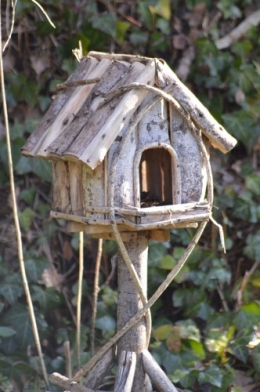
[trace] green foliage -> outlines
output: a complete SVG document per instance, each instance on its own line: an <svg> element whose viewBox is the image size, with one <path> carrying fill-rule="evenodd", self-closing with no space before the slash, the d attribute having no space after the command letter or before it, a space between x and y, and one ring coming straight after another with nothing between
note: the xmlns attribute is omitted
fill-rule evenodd
<svg viewBox="0 0 260 392"><path fill-rule="evenodd" d="M44 0L41 4L56 25L55 31L32 1L20 0L16 6L16 27L10 45L10 50L5 52L5 74L15 174L25 255L25 264L48 371L66 374L63 343L69 339L72 349L72 367L77 368L75 327L74 323L77 286L77 267L78 235L68 235L63 221L55 222L49 219L51 168L49 162L21 157L20 149L50 104L52 95L56 95L56 85L66 79L77 65L71 53L81 40L84 56L91 50L130 53L164 58L174 70L190 48L196 51L190 68L187 83L198 97L238 141L238 146L225 158L212 150L212 159L215 183L214 217L224 226L227 255L222 254L217 231L210 223L201 242L171 286L153 308L153 329L150 350L175 384L186 391L203 392L231 391L236 392L247 390L250 383L257 391L260 373L260 308L259 301L260 273L257 267L260 260L260 206L259 142L260 132L259 124L260 56L258 27L251 27L241 39L224 50L217 50L216 40L236 26L258 7L253 1L202 0L153 0L135 1L133 7L121 1L107 2L89 1L77 2ZM0 264L0 391L40 391L44 388L17 260L16 247L9 200L7 195L0 207L1 233ZM172 230L170 243L151 242L149 250L148 292L150 296L175 265L192 238L193 230ZM90 358L90 339L95 242L88 238L84 273L81 357L83 364ZM114 334L116 327L116 278L107 285L101 287L97 307L96 342L99 347ZM8 167L5 140L0 132L0 193L5 195L8 184ZM100 286L105 282L110 271L109 260L116 251L116 245L109 240L104 246L106 264L101 267Z"/></svg>

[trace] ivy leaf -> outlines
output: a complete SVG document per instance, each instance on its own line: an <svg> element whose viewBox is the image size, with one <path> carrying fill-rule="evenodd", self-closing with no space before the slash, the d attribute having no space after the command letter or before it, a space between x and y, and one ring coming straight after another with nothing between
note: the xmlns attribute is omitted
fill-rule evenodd
<svg viewBox="0 0 260 392"><path fill-rule="evenodd" d="M31 208L27 207L22 211L19 212L19 218L21 226L26 232L28 232L30 228L33 218L35 214L35 213Z"/></svg>
<svg viewBox="0 0 260 392"><path fill-rule="evenodd" d="M112 14L106 13L102 15L101 16L100 14L98 18L93 18L92 21L92 25L94 28L99 30L113 37L114 38L116 38L116 18Z"/></svg>
<svg viewBox="0 0 260 392"><path fill-rule="evenodd" d="M37 281L41 276L44 270L44 269L48 268L49 264L47 260L43 260L39 259L36 260L30 259L25 262L25 266L28 277L29 278L33 281Z"/></svg>
<svg viewBox="0 0 260 392"><path fill-rule="evenodd" d="M27 307L20 304L15 304L7 313L3 319L4 323L12 326L15 331L16 331L15 340L18 340L20 345L21 349L27 349L28 345L32 345L34 342L33 334L31 324L30 318ZM14 339L14 337L11 338Z"/></svg>
<svg viewBox="0 0 260 392"><path fill-rule="evenodd" d="M1 327L0 328L0 337L6 337L4 338L12 336L17 333L16 332L14 329L7 327L3 326Z"/></svg>
<svg viewBox="0 0 260 392"><path fill-rule="evenodd" d="M163 17L164 19L169 20L170 20L171 14L171 9L170 0L158 0L156 6L151 6L149 7L152 13L155 13Z"/></svg>
<svg viewBox="0 0 260 392"><path fill-rule="evenodd" d="M119 19L116 23L116 36L119 41L122 42L124 41L125 35L126 34L130 27L130 23L125 21L119 21Z"/></svg>
<svg viewBox="0 0 260 392"><path fill-rule="evenodd" d="M200 385L208 383L219 388L222 386L223 373L222 372L216 365L210 365L204 372L200 372L198 378L199 383Z"/></svg>
<svg viewBox="0 0 260 392"><path fill-rule="evenodd" d="M259 261L260 261L260 231L258 231L254 234L251 234L247 236L246 242L247 244L243 251L243 252L246 256L252 260Z"/></svg>
<svg viewBox="0 0 260 392"><path fill-rule="evenodd" d="M159 268L160 268L168 270L172 270L176 264L176 260L171 256L170 255L166 255L160 260L159 264Z"/></svg>
<svg viewBox="0 0 260 392"><path fill-rule="evenodd" d="M17 300L23 293L23 288L20 284L8 282L6 283L1 284L0 289L0 294L7 300L9 304L14 304Z"/></svg>
<svg viewBox="0 0 260 392"><path fill-rule="evenodd" d="M247 176L246 179L246 185L247 189L248 189L257 196L260 196L260 177L258 174L254 173L252 174Z"/></svg>
<svg viewBox="0 0 260 392"><path fill-rule="evenodd" d="M254 367L257 372L260 372L260 351L259 347L257 347L253 350L252 351L252 358Z"/></svg>
<svg viewBox="0 0 260 392"><path fill-rule="evenodd" d="M201 360L204 360L206 357L206 353L202 344L202 343L199 342L195 340L191 339L188 340L189 348L192 352L194 356Z"/></svg>
<svg viewBox="0 0 260 392"><path fill-rule="evenodd" d="M243 363L246 364L248 359L248 353L249 351L247 345L248 341L249 340L244 337L240 338L236 338L236 339L234 342L230 343L227 349L228 353L229 352Z"/></svg>

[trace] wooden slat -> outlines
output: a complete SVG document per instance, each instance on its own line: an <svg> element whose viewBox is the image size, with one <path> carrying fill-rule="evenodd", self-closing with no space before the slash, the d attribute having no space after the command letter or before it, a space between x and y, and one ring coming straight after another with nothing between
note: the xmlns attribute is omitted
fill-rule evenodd
<svg viewBox="0 0 260 392"><path fill-rule="evenodd" d="M127 72L130 66L130 64L124 62L114 61L107 70L102 76L99 83L96 84L88 98L85 102L75 118L72 121L64 130L53 142L48 148L49 153L53 156L61 156L69 149L71 145L75 140L81 131L83 126L87 124L89 119L96 111L98 106L104 102L104 98L99 94L105 94L117 85L117 84ZM88 135L84 134L85 138L88 139Z"/></svg>
<svg viewBox="0 0 260 392"><path fill-rule="evenodd" d="M133 89L129 92L125 93L116 107L112 107L112 113L108 106L109 114L105 109L103 113L103 124L98 130L95 124L93 124L93 128L89 131L89 124L87 124L87 129L83 128L81 135L88 130L93 136L90 143L86 144L85 138L81 136L80 140L81 142L79 146L80 150L74 151L77 157L88 165L93 169L101 162L102 162L108 151L111 145L124 126L128 124L132 116L146 95L147 91ZM152 61L145 66L145 69L142 63L134 63L131 68L135 73L138 72L139 76L133 80L129 80L130 76L127 79L127 83L137 82L152 84L154 83L155 71L154 61Z"/></svg>
<svg viewBox="0 0 260 392"><path fill-rule="evenodd" d="M83 183L82 174L83 170L82 169L82 164L79 162L73 162L69 161L68 164L69 173L70 189L70 200L72 209L72 213L79 214L83 214L83 188L82 181Z"/></svg>
<svg viewBox="0 0 260 392"><path fill-rule="evenodd" d="M151 61L153 59L151 58L137 55L121 54L114 54L102 52L91 51L88 55L93 57L99 60L105 58L113 60L126 61L130 63L137 62L142 62L145 64Z"/></svg>
<svg viewBox="0 0 260 392"><path fill-rule="evenodd" d="M69 125L75 117L88 97L95 85L96 84L86 84L88 85L78 86L73 93L70 98L63 107L54 121L43 136L38 142L33 151L35 153L39 156L45 157L49 154L47 149L52 142L64 131L65 127ZM93 70L86 75L86 78L92 79L96 78L101 77L110 65L110 60L105 59L98 63L97 63Z"/></svg>
<svg viewBox="0 0 260 392"><path fill-rule="evenodd" d="M83 169L82 174L83 197L84 211L84 215L89 218L93 217L93 213L88 210L95 205L101 207L105 205L105 195L104 172L104 167L105 163L100 164L94 171L86 165L81 163ZM101 213L95 214L96 219L104 219L104 213L100 212Z"/></svg>
<svg viewBox="0 0 260 392"><path fill-rule="evenodd" d="M78 232L83 231L94 238L101 238L109 240L115 240L112 228L109 226L98 225L92 226L81 223L75 222L68 222L67 228L69 232ZM169 230L159 230L153 229L149 231L150 235L149 239L159 241L165 242L169 240L170 234ZM118 229L120 233L124 236L121 238L125 241L129 232L136 232L135 228L128 227L125 225L118 225ZM181 223L174 226L176 228L182 228L186 227L191 228L197 228L197 223ZM165 236L160 234L156 234L157 232L161 232L166 233ZM56 217L55 212L50 216ZM154 232L155 236L152 236Z"/></svg>
<svg viewBox="0 0 260 392"><path fill-rule="evenodd" d="M52 164L53 173L52 188L52 208L57 211L60 211L66 213L70 213L72 212L70 200L70 191L69 172L67 162L61 161L53 161Z"/></svg>
<svg viewBox="0 0 260 392"><path fill-rule="evenodd" d="M147 146L147 144L155 142L170 143L169 137L168 122L167 104L162 98L159 102L155 103L149 111L145 113L143 117L140 121L138 125L138 140L139 138L138 147L139 149ZM140 110L144 107L151 98L151 95L147 95L140 106Z"/></svg>
<svg viewBox="0 0 260 392"><path fill-rule="evenodd" d="M106 146L110 146L119 132L118 126L114 123L109 132L111 132L110 140L107 140L103 129L107 124L109 120L114 114L122 100L122 96L118 96L97 108L94 101L93 104L95 111L74 142L65 153L66 158L72 156L81 159L83 154L87 155L93 153L93 149L96 150L94 154L101 148L102 144ZM137 80L141 73L145 70L145 66L140 63L134 63L129 69L125 76L115 84L114 89L115 89L129 83ZM93 169L95 167L89 163L91 162L85 162ZM98 147L94 146L95 138L97 141ZM107 150L109 147L106 148L106 152Z"/></svg>
<svg viewBox="0 0 260 392"><path fill-rule="evenodd" d="M22 153L25 155L32 156L36 154L33 151L36 145L45 133L50 126L55 120L61 110L74 92L76 88L68 88L63 90L58 93L43 119L31 136L30 136L25 144L22 149ZM82 60L76 69L68 79L67 82L73 82L85 79L87 74L96 66L97 60L89 57L82 59Z"/></svg>
<svg viewBox="0 0 260 392"><path fill-rule="evenodd" d="M220 149L223 153L227 153L229 151L235 146L237 142L213 117L207 109L185 85L180 81L176 75L163 60L157 60L157 83L160 88L164 88L170 84L172 85L171 94L191 116L193 120L209 139L214 147Z"/></svg>
<svg viewBox="0 0 260 392"><path fill-rule="evenodd" d="M181 191L181 203L188 203L197 202L203 200L205 197L206 186L207 180L203 165L201 154L198 145L187 124L176 110L172 106L169 108L172 145L177 155L180 167Z"/></svg>

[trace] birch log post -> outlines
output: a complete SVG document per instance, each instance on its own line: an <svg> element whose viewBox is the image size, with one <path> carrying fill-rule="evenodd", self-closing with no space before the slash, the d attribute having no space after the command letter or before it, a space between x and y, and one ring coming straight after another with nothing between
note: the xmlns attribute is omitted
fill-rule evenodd
<svg viewBox="0 0 260 392"><path fill-rule="evenodd" d="M128 270L120 254L117 255L118 277L118 307L117 314L118 330L120 330L143 306L138 293L131 278ZM147 348L146 335L146 329L145 318L143 317L138 323L121 338L118 344L118 354L120 358L122 351L135 352L137 357L135 375L133 383L132 392L143 392L144 386L145 375L142 363L141 352ZM129 234L130 239L125 244L126 248L135 268L143 288L143 292L146 293L147 287L147 266L148 244L148 239L149 237L147 232Z"/></svg>
<svg viewBox="0 0 260 392"><path fill-rule="evenodd" d="M130 352L122 351L118 362L118 367L116 381L115 383L114 392L131 392L136 368L136 356L135 352Z"/></svg>

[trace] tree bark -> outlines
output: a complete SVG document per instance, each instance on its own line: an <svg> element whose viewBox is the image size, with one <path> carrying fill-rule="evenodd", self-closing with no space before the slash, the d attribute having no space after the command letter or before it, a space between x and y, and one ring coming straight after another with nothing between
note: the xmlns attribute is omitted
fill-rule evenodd
<svg viewBox="0 0 260 392"><path fill-rule="evenodd" d="M133 283L127 268L120 254L117 255L118 277L118 308L117 312L118 330L120 330L129 320L133 316L143 307L143 305ZM143 317L138 323L121 338L118 344L118 357L120 356L123 350L128 351L134 351L137 356L136 370L133 385L132 392L142 392L144 388L144 383L145 375L142 363L141 354L142 350L146 349L146 327L145 318ZM147 232L137 233L129 234L129 241L125 243L126 248L132 261L134 267L141 282L145 296L147 291L147 266L148 244L148 239L149 237Z"/></svg>

